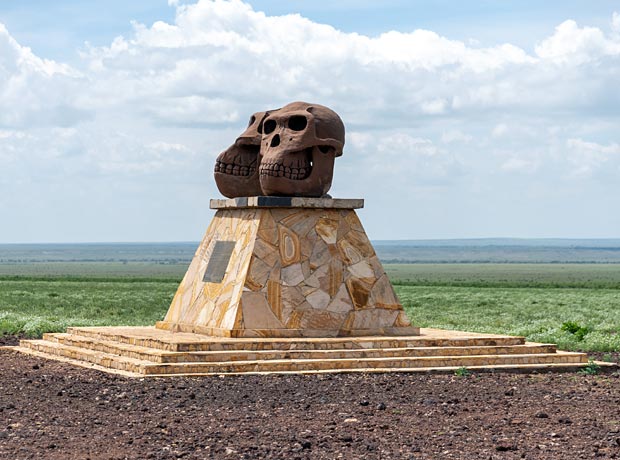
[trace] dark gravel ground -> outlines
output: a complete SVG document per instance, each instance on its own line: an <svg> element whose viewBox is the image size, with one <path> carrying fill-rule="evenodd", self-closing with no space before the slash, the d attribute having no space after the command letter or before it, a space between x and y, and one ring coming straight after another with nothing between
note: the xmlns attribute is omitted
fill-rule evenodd
<svg viewBox="0 0 620 460"><path fill-rule="evenodd" d="M601 374L473 374L469 376L405 374L351 374L311 376L230 376L226 377L131 379L24 355L5 349L0 351L0 459L167 459L171 458L274 459L514 459L543 459L620 458L620 372Z"/></svg>

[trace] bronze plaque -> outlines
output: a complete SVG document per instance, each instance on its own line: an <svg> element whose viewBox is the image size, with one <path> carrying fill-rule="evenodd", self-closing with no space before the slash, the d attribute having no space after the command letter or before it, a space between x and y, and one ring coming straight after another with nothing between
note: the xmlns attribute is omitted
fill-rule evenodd
<svg viewBox="0 0 620 460"><path fill-rule="evenodd" d="M203 277L203 282L220 283L224 277L235 245L235 241L216 241L213 250L209 259L205 273Z"/></svg>

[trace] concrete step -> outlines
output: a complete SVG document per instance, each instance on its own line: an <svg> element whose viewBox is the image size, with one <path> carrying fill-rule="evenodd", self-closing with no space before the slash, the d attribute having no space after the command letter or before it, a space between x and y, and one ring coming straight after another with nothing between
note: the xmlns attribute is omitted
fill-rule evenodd
<svg viewBox="0 0 620 460"><path fill-rule="evenodd" d="M415 369L453 367L541 365L554 364L587 364L586 354L566 352L495 355L445 356L414 356L357 358L325 359L287 359L205 362L156 363L151 361L113 354L95 350L67 345L49 340L23 340L19 346L42 353L81 361L112 369L146 375L192 375L259 372L298 372L363 370L384 369Z"/></svg>
<svg viewBox="0 0 620 460"><path fill-rule="evenodd" d="M82 348L159 363L239 361L259 360L298 359L350 359L394 357L453 356L478 355L531 354L538 353L555 353L556 345L527 343L522 345L503 346L461 346L393 348L346 349L310 350L301 349L283 350L237 350L182 352L175 352L139 346L108 340L66 333L44 334L44 339L74 347Z"/></svg>
<svg viewBox="0 0 620 460"><path fill-rule="evenodd" d="M75 335L169 351L186 352L199 351L252 350L311 350L393 348L461 346L504 346L521 345L525 343L524 337L518 337L450 331L444 331L433 329L421 329L421 336L401 337L345 337L323 338L220 338L188 333L174 333L150 327L69 327L66 332Z"/></svg>

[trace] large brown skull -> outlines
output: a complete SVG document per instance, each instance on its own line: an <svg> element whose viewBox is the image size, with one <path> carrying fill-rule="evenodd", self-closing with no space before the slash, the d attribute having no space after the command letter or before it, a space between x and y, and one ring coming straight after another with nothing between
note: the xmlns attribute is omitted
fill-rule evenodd
<svg viewBox="0 0 620 460"><path fill-rule="evenodd" d="M270 112L257 112L251 116L247 129L236 139L235 143L219 155L216 160L214 174L217 187L223 195L230 198L248 196L257 196L262 194L259 179L259 152L261 144L263 121Z"/></svg>
<svg viewBox="0 0 620 460"><path fill-rule="evenodd" d="M325 195L331 186L335 157L342 155L345 133L343 122L335 112L324 106L302 102L293 102L268 115L263 122L263 129L260 166L260 186L264 195L300 196L317 197Z"/></svg>

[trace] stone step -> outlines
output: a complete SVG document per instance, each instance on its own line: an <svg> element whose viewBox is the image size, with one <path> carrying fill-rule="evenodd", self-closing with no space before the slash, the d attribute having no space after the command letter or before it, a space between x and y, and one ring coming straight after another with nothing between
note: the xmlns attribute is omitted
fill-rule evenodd
<svg viewBox="0 0 620 460"><path fill-rule="evenodd" d="M319 350L342 349L394 348L460 346L504 346L521 345L525 343L524 337L518 337L450 331L444 331L433 329L421 329L420 336L402 337L345 337L311 338L223 338L180 332L174 333L150 327L70 327L66 331L71 334L162 350L182 352L199 351L252 350Z"/></svg>
<svg viewBox="0 0 620 460"><path fill-rule="evenodd" d="M222 373L273 372L293 371L298 372L329 370L390 368L462 367L500 365L544 364L565 363L587 363L586 355L575 353L551 354L501 355L444 356L416 357L395 357L348 359L295 359L262 361L258 360L248 361L201 363L176 363L156 364L145 366L144 370L147 375L156 374L187 374Z"/></svg>
<svg viewBox="0 0 620 460"><path fill-rule="evenodd" d="M227 373L231 376L242 375L283 375L300 374L313 375L331 373L368 373L453 373L458 370L460 366L451 366L447 367L403 368L344 369L334 369L296 372L296 371ZM499 365L474 366L466 367L470 372L502 372L521 373L544 372L574 372L584 368L587 363L568 363ZM109 373L121 375L126 377L143 378L145 374L105 367L79 360L37 351L33 349L18 346L12 348L23 353L47 359L51 359L61 362ZM602 368L617 369L617 364L604 362L595 362ZM186 374L149 374L149 377L178 377ZM187 374L189 376L209 376L224 375L221 373Z"/></svg>
<svg viewBox="0 0 620 460"><path fill-rule="evenodd" d="M68 346L59 343L46 340L21 340L18 349L28 349L48 356L53 359L56 357L68 358L83 363L88 363L100 366L103 368L143 375L144 371L146 365L153 364L149 361L141 360L129 357L125 357L82 348Z"/></svg>
<svg viewBox="0 0 620 460"><path fill-rule="evenodd" d="M192 375L257 372L294 372L339 371L385 369L417 369L446 367L505 366L588 363L586 354L566 352L498 355L399 357L324 359L286 359L215 362L159 363L72 346L46 340L23 340L19 346L42 353L81 361L112 369L146 375Z"/></svg>
<svg viewBox="0 0 620 460"><path fill-rule="evenodd" d="M503 346L463 346L391 348L350 349L307 350L302 349L284 350L237 350L182 352L175 352L145 347L91 337L82 336L68 333L53 333L44 335L44 339L70 346L82 348L159 363L206 362L293 359L339 359L348 358L353 359L391 357L455 356L476 355L488 355L554 353L556 349L556 345L527 343L522 345Z"/></svg>
<svg viewBox="0 0 620 460"><path fill-rule="evenodd" d="M401 368L397 367L389 368L361 368L339 369L326 369L306 371L267 371L245 372L229 372L224 374L228 376L251 375L286 375L299 374L312 375L321 374L362 373L372 374L375 373L435 373L448 374L453 373L464 367L462 366L443 366L441 367L411 367ZM550 363L528 364L506 364L492 365L470 366L465 368L472 373L481 372L500 372L523 373L546 372L575 372L584 368L587 363L580 362L578 363ZM215 373L187 374L149 374L148 377L160 377L185 376L189 377L196 376L219 376L224 375L220 371ZM596 361L601 368L615 368L616 364ZM139 374L138 377L144 377L144 375Z"/></svg>

